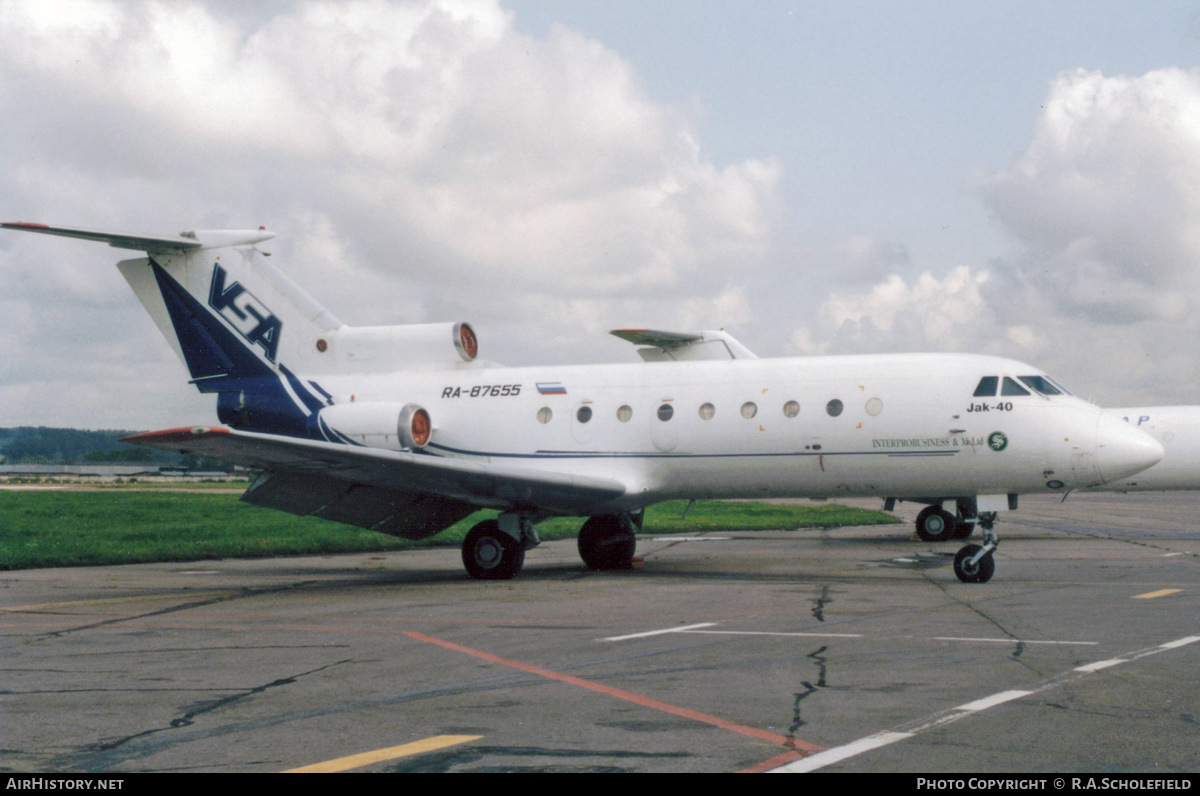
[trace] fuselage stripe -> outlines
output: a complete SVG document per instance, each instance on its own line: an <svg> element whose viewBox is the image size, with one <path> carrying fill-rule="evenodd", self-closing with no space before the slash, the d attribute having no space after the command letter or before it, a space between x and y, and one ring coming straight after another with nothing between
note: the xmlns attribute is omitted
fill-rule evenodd
<svg viewBox="0 0 1200 796"><path fill-rule="evenodd" d="M514 453L475 451L431 443L427 447L458 455L499 458L550 459L602 459L609 458L626 459L649 458L684 458L707 459L736 458L777 458L851 456L883 456L888 457L920 455L954 456L960 450L932 452L925 454L900 454L883 451L846 451L840 452L812 451L747 453L687 453L599 451L573 451L539 450L532 453Z"/></svg>

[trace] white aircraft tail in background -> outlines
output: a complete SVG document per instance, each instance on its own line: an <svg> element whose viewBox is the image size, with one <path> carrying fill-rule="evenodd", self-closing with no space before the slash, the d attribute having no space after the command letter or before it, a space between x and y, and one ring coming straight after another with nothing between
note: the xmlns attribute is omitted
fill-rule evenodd
<svg viewBox="0 0 1200 796"><path fill-rule="evenodd" d="M473 577L493 579L516 576L537 539L535 523L554 515L585 516L578 543L583 561L595 569L629 567L642 512L647 505L675 498L888 497L930 502L963 496L968 521L984 530L984 545L966 545L955 559L955 573L964 582L985 582L994 574L995 512L1016 508L1019 494L1061 493L1124 480L1161 460L1164 447L1134 426L1063 390L1037 368L1011 359L959 354L914 354L760 359L725 331L681 332L624 329L613 333L641 347L642 364L505 368L479 360L477 335L467 323L347 327L267 261L255 245L272 237L266 230L197 232L171 236L136 236L12 222L9 229L87 239L147 253L118 266L187 368L198 390L215 394L221 427L187 427L136 435L129 442L210 456L260 471L242 500L301 515L312 515L410 538L429 537L480 508L497 509L499 517L476 525L462 544L463 564Z"/></svg>

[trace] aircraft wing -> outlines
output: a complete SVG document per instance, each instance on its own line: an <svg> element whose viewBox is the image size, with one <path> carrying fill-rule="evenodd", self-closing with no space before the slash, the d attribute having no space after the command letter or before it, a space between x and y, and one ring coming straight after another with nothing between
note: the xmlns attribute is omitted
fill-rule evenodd
<svg viewBox="0 0 1200 796"><path fill-rule="evenodd" d="M722 330L695 332L676 332L646 329L611 329L610 334L640 346L646 346L637 350L644 361L683 361L737 359L754 359L758 357L730 334Z"/></svg>
<svg viewBox="0 0 1200 796"><path fill-rule="evenodd" d="M576 514L624 494L625 488L620 482L496 464L471 462L406 451L393 451L233 430L221 427L196 427L150 432L127 437L122 441L189 454L196 454L263 471L242 498L246 502L301 515L312 515L410 538L430 536L480 508L513 509L537 507L542 512Z"/></svg>

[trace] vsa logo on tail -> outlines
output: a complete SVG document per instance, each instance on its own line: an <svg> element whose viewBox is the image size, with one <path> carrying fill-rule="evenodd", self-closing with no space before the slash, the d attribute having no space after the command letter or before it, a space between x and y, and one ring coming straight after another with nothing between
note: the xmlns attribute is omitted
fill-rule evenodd
<svg viewBox="0 0 1200 796"><path fill-rule="evenodd" d="M218 264L214 264L208 304L227 321L252 345L260 346L270 362L275 363L282 323L263 303L236 281L226 287L227 272Z"/></svg>

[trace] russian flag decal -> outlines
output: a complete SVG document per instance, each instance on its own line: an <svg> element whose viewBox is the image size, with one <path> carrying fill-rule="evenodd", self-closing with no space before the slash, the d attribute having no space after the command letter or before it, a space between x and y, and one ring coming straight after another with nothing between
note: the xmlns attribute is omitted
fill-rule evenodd
<svg viewBox="0 0 1200 796"><path fill-rule="evenodd" d="M539 394L548 395L563 395L567 394L565 386L560 382L548 382L542 383L536 383Z"/></svg>

